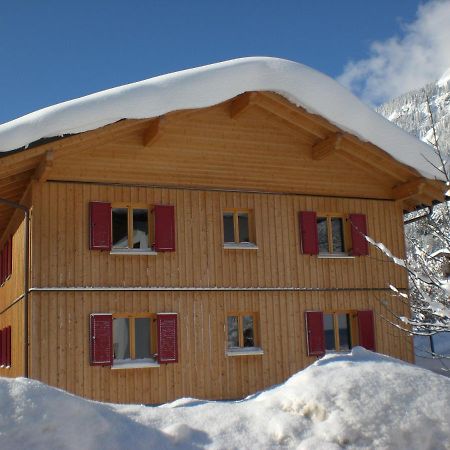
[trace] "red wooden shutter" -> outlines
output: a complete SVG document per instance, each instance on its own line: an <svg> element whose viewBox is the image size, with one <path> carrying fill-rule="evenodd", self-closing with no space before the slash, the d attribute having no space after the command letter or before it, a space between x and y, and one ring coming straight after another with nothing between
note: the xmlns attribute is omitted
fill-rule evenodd
<svg viewBox="0 0 450 450"><path fill-rule="evenodd" d="M4 360L3 343L3 339L4 335L3 330L4 329L0 330L0 366L3 366L4 364Z"/></svg>
<svg viewBox="0 0 450 450"><path fill-rule="evenodd" d="M323 313L320 311L305 311L305 316L307 332L307 337L308 355L313 356L322 356L325 352L324 326L323 323Z"/></svg>
<svg viewBox="0 0 450 450"><path fill-rule="evenodd" d="M318 239L317 224L316 212L312 211L303 211L299 213L300 230L301 238L301 249L303 254L316 255L319 253Z"/></svg>
<svg viewBox="0 0 450 450"><path fill-rule="evenodd" d="M6 366L7 346L7 332L6 328L3 328L1 332L2 333L1 346L2 344L1 359L1 364L4 368Z"/></svg>
<svg viewBox="0 0 450 450"><path fill-rule="evenodd" d="M177 326L177 313L161 313L157 315L158 339L158 363L174 363L178 362Z"/></svg>
<svg viewBox="0 0 450 450"><path fill-rule="evenodd" d="M12 254L13 248L12 244L13 244L12 240L12 236L11 235L8 241L8 249L9 247L8 256L8 269L7 271L9 277L12 273Z"/></svg>
<svg viewBox="0 0 450 450"><path fill-rule="evenodd" d="M104 202L90 202L90 250L111 250L111 204Z"/></svg>
<svg viewBox="0 0 450 450"><path fill-rule="evenodd" d="M154 249L160 252L175 251L175 213L174 206L170 205L155 205L153 210L155 227L155 238Z"/></svg>
<svg viewBox="0 0 450 450"><path fill-rule="evenodd" d="M5 363L7 367L10 367L11 365L11 326L8 326L6 329L6 352Z"/></svg>
<svg viewBox="0 0 450 450"><path fill-rule="evenodd" d="M351 254L354 256L364 256L369 254L368 249L368 243L363 235L367 235L367 231L366 216L363 214L350 214L349 218L351 223L352 250Z"/></svg>
<svg viewBox="0 0 450 450"><path fill-rule="evenodd" d="M357 313L358 318L359 336L359 345L371 351L375 351L375 343L374 320L373 311L369 310L359 311Z"/></svg>
<svg viewBox="0 0 450 450"><path fill-rule="evenodd" d="M113 364L113 350L112 327L112 314L97 313L99 314L90 314L90 365L109 366Z"/></svg>

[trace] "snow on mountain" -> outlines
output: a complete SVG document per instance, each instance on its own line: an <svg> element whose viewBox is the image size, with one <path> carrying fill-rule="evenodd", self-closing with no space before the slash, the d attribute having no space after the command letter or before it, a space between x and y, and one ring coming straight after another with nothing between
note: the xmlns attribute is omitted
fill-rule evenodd
<svg viewBox="0 0 450 450"><path fill-rule="evenodd" d="M442 450L450 448L450 416L447 409L450 404L450 379L432 373L392 358L376 354L357 347L349 354L327 355L308 368L294 375L283 384L241 401L219 402L183 399L158 407L106 404L85 400L30 379L0 379L0 445L3 450L30 448L35 450L70 449L102 450L107 449L201 449L284 448L334 450L345 448L356 449L379 448L419 450Z"/></svg>
<svg viewBox="0 0 450 450"><path fill-rule="evenodd" d="M450 67L437 82L431 83L420 89L409 92L384 104L377 108L377 112L406 131L426 142L434 142L431 120L426 99L428 95L433 116L436 126L436 131L439 138L438 141L442 150L450 150Z"/></svg>
<svg viewBox="0 0 450 450"><path fill-rule="evenodd" d="M425 145L385 120L333 79L305 65L277 58L259 57L250 57L228 61L169 74L111 89L45 108L4 124L0 125L0 152L5 152L26 146L39 139L71 134L95 129L122 119L139 119L155 117L178 110L211 106L225 101L247 91L270 91L280 94L293 103L323 117L341 129L372 143L389 153L396 159L416 169L428 178L440 177L440 173L431 166L425 166L422 154L426 154L438 164L432 151Z"/></svg>

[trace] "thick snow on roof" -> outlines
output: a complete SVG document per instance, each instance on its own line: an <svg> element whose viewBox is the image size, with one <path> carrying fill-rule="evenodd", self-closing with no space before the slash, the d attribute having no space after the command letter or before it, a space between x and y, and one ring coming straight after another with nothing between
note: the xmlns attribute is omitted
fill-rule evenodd
<svg viewBox="0 0 450 450"><path fill-rule="evenodd" d="M0 379L0 444L2 449L32 448L36 450L93 449L193 449L208 448L229 450L247 448L263 449L274 448L314 449L369 448L437 450L449 448L450 444L450 379L420 368L357 347L349 354L329 355L289 379L286 383L241 401L231 402L213 402L190 399L183 399L158 407L148 407L136 405L113 405L88 401L29 379Z"/></svg>
<svg viewBox="0 0 450 450"><path fill-rule="evenodd" d="M331 78L304 65L283 59L263 57L248 57L173 73L104 91L42 109L7 123L0 125L0 151L4 152L23 147L41 138L46 138L91 130L124 119L139 119L155 117L177 110L206 107L220 103L247 91L270 91L278 93L296 105L321 116L342 129L376 145L389 153L398 160L416 169L429 178L439 177L440 173L424 160L423 154L439 165L429 147L391 123L364 104L347 90Z"/></svg>

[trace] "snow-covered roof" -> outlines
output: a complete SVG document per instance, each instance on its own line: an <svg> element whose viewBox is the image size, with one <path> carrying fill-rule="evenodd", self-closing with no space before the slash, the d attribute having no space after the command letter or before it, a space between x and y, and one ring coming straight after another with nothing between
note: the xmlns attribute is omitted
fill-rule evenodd
<svg viewBox="0 0 450 450"><path fill-rule="evenodd" d="M286 60L266 57L248 57L181 71L114 88L62 103L39 110L4 124L0 125L0 151L5 152L26 146L40 139L92 130L122 119L141 119L155 117L177 110L207 107L220 103L248 91L271 91L279 94L294 104L321 116L339 128L375 145L386 151L396 159L416 169L427 178L440 178L440 173L425 160L423 155L439 164L429 146L411 136L378 114L330 77L302 64Z"/></svg>

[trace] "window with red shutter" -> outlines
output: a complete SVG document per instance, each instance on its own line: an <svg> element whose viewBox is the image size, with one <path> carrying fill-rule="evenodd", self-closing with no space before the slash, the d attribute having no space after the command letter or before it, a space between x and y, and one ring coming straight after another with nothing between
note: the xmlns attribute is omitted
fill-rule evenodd
<svg viewBox="0 0 450 450"><path fill-rule="evenodd" d="M2 349L1 354L1 366L4 367L6 366L7 350L7 332L6 328L3 328L1 332L2 334L1 345Z"/></svg>
<svg viewBox="0 0 450 450"><path fill-rule="evenodd" d="M375 351L375 341L374 318L373 311L369 310L359 311L357 313L358 320L359 338L359 345L371 351Z"/></svg>
<svg viewBox="0 0 450 450"><path fill-rule="evenodd" d="M306 325L307 335L307 343L308 355L313 356L322 356L325 352L324 331L323 316L323 312L319 311L306 311L305 314Z"/></svg>
<svg viewBox="0 0 450 450"><path fill-rule="evenodd" d="M158 363L174 363L178 362L177 324L177 313L161 313L157 315L158 345Z"/></svg>
<svg viewBox="0 0 450 450"><path fill-rule="evenodd" d="M3 346L3 338L4 334L3 333L3 329L1 329L0 332L0 366L3 367L4 363L3 357L4 359Z"/></svg>
<svg viewBox="0 0 450 450"><path fill-rule="evenodd" d="M11 367L11 326L8 326L6 329L6 352L5 363L7 367Z"/></svg>
<svg viewBox="0 0 450 450"><path fill-rule="evenodd" d="M106 202L90 202L90 250L111 250L111 204Z"/></svg>
<svg viewBox="0 0 450 450"><path fill-rule="evenodd" d="M108 366L112 365L113 360L112 329L112 314L99 313L90 315L90 361L91 365Z"/></svg>
<svg viewBox="0 0 450 450"><path fill-rule="evenodd" d="M301 250L303 254L316 255L319 253L318 239L317 226L317 217L316 212L312 211L303 211L299 213L300 230L301 244Z"/></svg>
<svg viewBox="0 0 450 450"><path fill-rule="evenodd" d="M366 216L363 214L350 214L349 217L351 227L352 249L351 255L356 256L365 256L369 254L368 243L364 235L367 235L367 231Z"/></svg>
<svg viewBox="0 0 450 450"><path fill-rule="evenodd" d="M155 205L153 210L155 227L154 233L155 237L154 249L158 252L164 252L175 251L175 210L173 205Z"/></svg>

